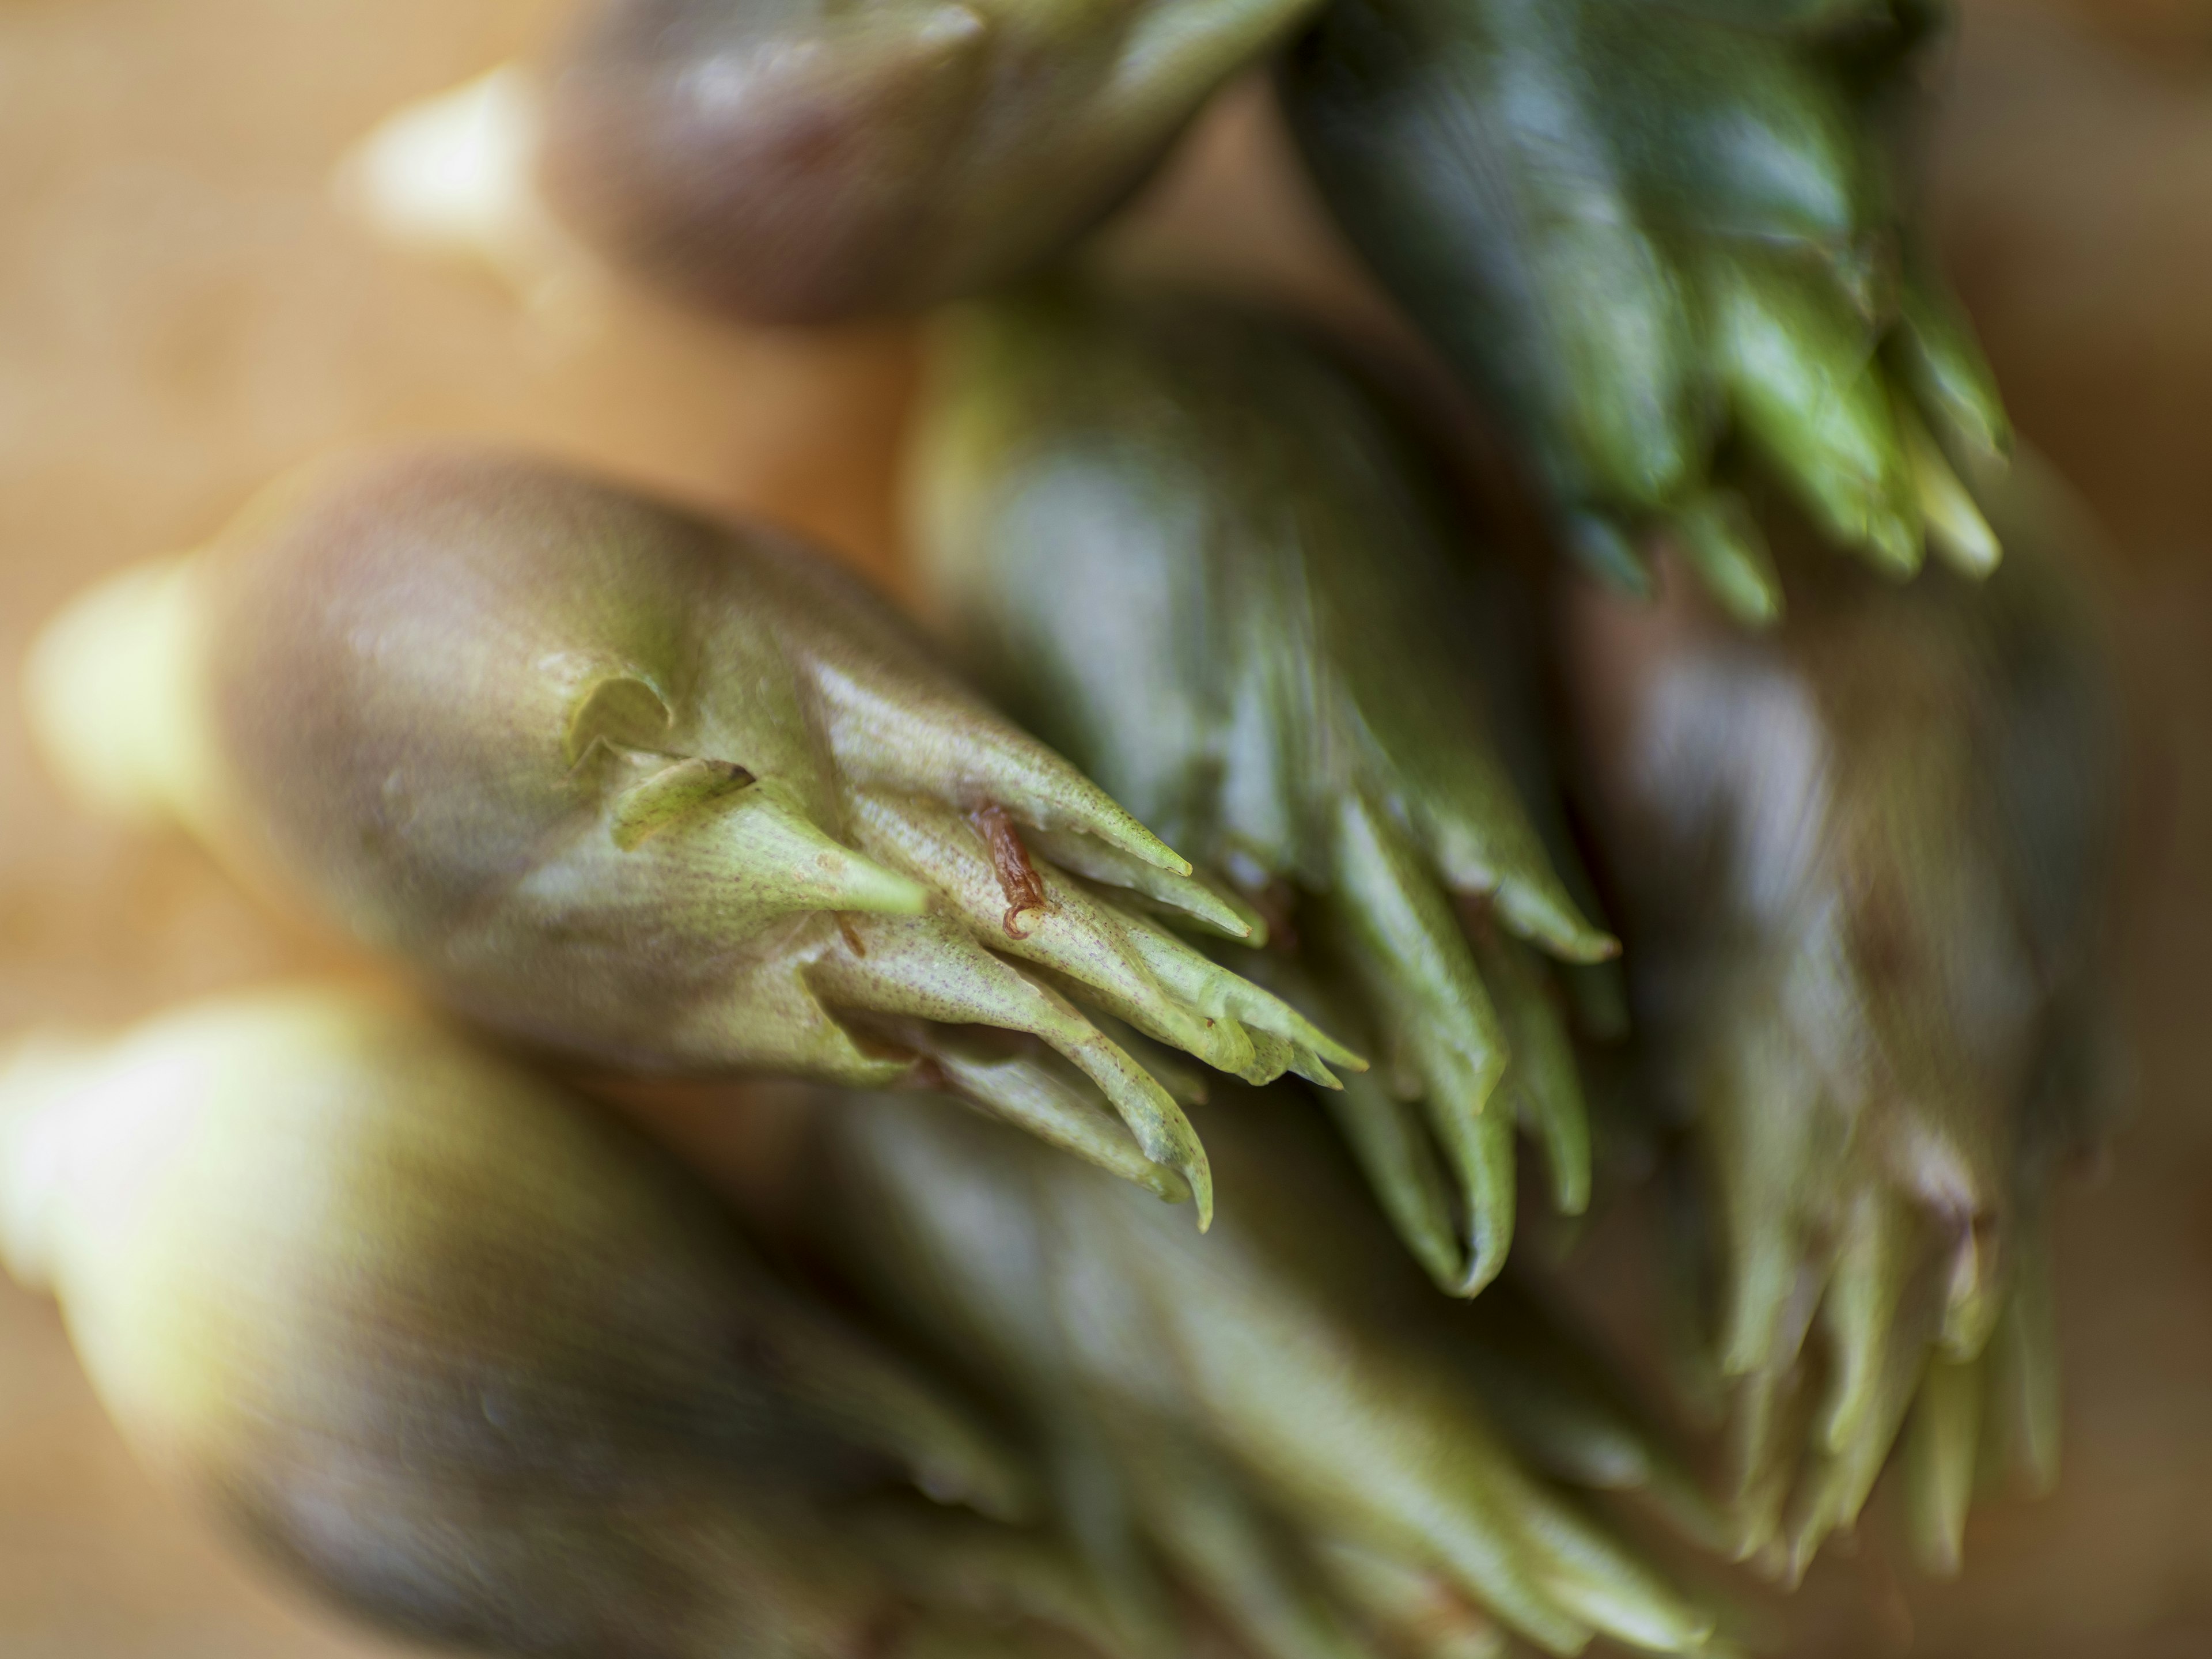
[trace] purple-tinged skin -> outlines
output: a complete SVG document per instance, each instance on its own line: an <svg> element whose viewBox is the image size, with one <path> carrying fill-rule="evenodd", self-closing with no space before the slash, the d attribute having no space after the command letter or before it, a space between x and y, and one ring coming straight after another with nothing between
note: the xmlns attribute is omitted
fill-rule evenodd
<svg viewBox="0 0 2212 1659"><path fill-rule="evenodd" d="M1677 1126L1700 1177L1716 1382L1735 1391L1747 1549L1796 1574L1831 1530L1850 1525L1902 1430L1920 1553L1934 1568L1954 1568L1984 1412L2002 1419L1990 1443L2047 1483L2057 1433L2045 1212L2057 1167L2094 1138L2107 894L2122 793L2117 693L2087 590L2033 514L2002 520L2019 550L1984 586L1939 572L1905 588L1806 556L1791 563L1788 617L1766 636L1746 637L1685 583L1646 611L1583 588L1571 600L1561 678L1577 704L1577 757L1600 865L1618 901L1647 1092L1662 1119Z"/></svg>
<svg viewBox="0 0 2212 1659"><path fill-rule="evenodd" d="M1250 927L1106 793L959 684L880 598L781 532L714 523L544 462L434 447L337 463L282 486L167 576L123 578L57 623L33 673L49 748L65 771L142 766L176 812L243 874L295 896L369 946L398 955L448 1004L516 1036L609 1066L668 1073L776 1072L877 1088L905 1081L950 1087L1169 1197L1211 1205L1204 1153L1167 1088L1077 1004L1252 1081L1360 1062L1290 1008L1197 952L1132 901L1241 937Z"/></svg>
<svg viewBox="0 0 2212 1659"><path fill-rule="evenodd" d="M544 170L550 198L573 227L619 264L694 305L757 323L817 323L910 310L997 286L1051 261L1143 182L1210 94L1297 27L1316 0L1150 0L1103 6L1077 0L902 0L860 5L769 0L610 0L586 20L554 86Z"/></svg>

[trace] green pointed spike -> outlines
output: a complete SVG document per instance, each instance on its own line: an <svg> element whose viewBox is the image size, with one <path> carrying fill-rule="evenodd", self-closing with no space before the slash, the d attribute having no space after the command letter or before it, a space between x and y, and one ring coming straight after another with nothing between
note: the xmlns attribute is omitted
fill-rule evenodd
<svg viewBox="0 0 2212 1659"><path fill-rule="evenodd" d="M1999 565L2002 549L1996 534L1917 415L1901 403L1896 411L1920 507L1935 549L1954 570L1972 579L1986 578Z"/></svg>
<svg viewBox="0 0 2212 1659"><path fill-rule="evenodd" d="M1484 981L1493 994L1510 1057L1502 1086L1513 1101L1520 1127L1544 1147L1555 1210L1563 1216L1580 1216L1589 1206L1591 1181L1590 1136L1577 1068L1559 1006L1547 994L1539 965L1519 942L1481 926L1471 930L1474 954Z"/></svg>
<svg viewBox="0 0 2212 1659"><path fill-rule="evenodd" d="M1797 1209L1796 1173L1829 1150L1816 1140L1822 1099L1818 1079L1808 1076L1784 1042L1751 1026L1743 1032L1736 1052L1718 1057L1706 1079L1710 1150L1728 1263L1719 1353L1722 1373L1736 1377L1782 1370L1794 1361L1808 1315L1806 1254L1810 1242Z"/></svg>
<svg viewBox="0 0 2212 1659"><path fill-rule="evenodd" d="M1510 1243L1515 1200L1513 1114L1494 1097L1510 1059L1505 1034L1455 916L1428 885L1402 836L1364 804L1351 798L1340 804L1335 876L1328 903L1314 907L1333 948L1340 951L1384 1023L1389 1045L1409 1065L1425 1113L1460 1192L1470 1260L1456 1293L1473 1296L1502 1268Z"/></svg>
<svg viewBox="0 0 2212 1659"><path fill-rule="evenodd" d="M646 835L638 835L638 817L668 804L665 793L652 803L641 803L635 790L617 799L612 839L624 852L634 852L653 836L690 842L699 848L692 856L704 874L720 882L725 895L763 915L809 911L908 916L922 916L930 908L931 890L921 883L829 837L811 822L791 790L772 780L733 787L717 767L702 787L713 792ZM671 769L658 773L642 787L661 789Z"/></svg>
<svg viewBox="0 0 2212 1659"><path fill-rule="evenodd" d="M1002 1052L978 1040L941 1028L918 1025L899 1030L899 1038L921 1054L941 1073L951 1091L1020 1128L1149 1190L1169 1203L1189 1202L1193 1193L1181 1174L1146 1157L1118 1119L1101 1109L1081 1073L1068 1074L1041 1057Z"/></svg>
<svg viewBox="0 0 2212 1659"><path fill-rule="evenodd" d="M867 793L854 799L854 832L863 845L897 867L933 872L951 908L975 936L999 953L1052 969L1083 994L1155 1037L1233 1074L1247 1068L1251 1046L1239 1026L1208 1019L1202 1011L1174 1002L1125 939L1119 921L1079 886L1044 867L1031 864L1020 879L1035 883L1035 908L1009 902L1010 892L985 840L956 809L939 802Z"/></svg>
<svg viewBox="0 0 2212 1659"><path fill-rule="evenodd" d="M1208 1097L1208 1073L1200 1067L1189 1064L1184 1056L1101 1011L1090 1010L1087 1016L1116 1043L1129 1052L1182 1106L1203 1105Z"/></svg>
<svg viewBox="0 0 2212 1659"><path fill-rule="evenodd" d="M1305 1076L1326 1088L1338 1086L1322 1062L1359 1072L1368 1069L1369 1060L1325 1033L1285 1002L1241 976L1231 974L1172 935L1133 917L1125 919L1131 946L1149 969L1188 1004L1215 1019L1237 1019L1285 1043L1298 1058ZM1265 1075L1245 1080L1262 1084L1281 1073L1270 1069Z"/></svg>
<svg viewBox="0 0 2212 1659"><path fill-rule="evenodd" d="M1888 574L1909 577L1920 562L1919 523L1910 469L1875 357L1873 335L1839 302L1777 261L1746 257L1713 260L1705 275L1717 359L1735 416L1831 538L1863 552Z"/></svg>
<svg viewBox="0 0 2212 1659"><path fill-rule="evenodd" d="M1358 1659L1366 1650L1281 1546L1268 1522L1226 1472L1178 1447L1141 1464L1152 1536L1198 1595L1260 1659Z"/></svg>
<svg viewBox="0 0 2212 1659"><path fill-rule="evenodd" d="M2049 1239L2041 1217L2027 1218L2021 1228L2014 1285L1988 1352L1992 1442L2001 1475L2017 1480L2033 1496L2048 1496L2057 1485L2061 1432L2060 1378Z"/></svg>
<svg viewBox="0 0 2212 1659"><path fill-rule="evenodd" d="M1903 292L1903 327L1897 338L1897 352L1906 384L1937 431L1984 464L2000 466L2013 449L2013 431L1989 364L1958 304L1934 280L1917 273L1908 277Z"/></svg>
<svg viewBox="0 0 2212 1659"><path fill-rule="evenodd" d="M1820 1547L1830 1534L1854 1528L1905 1423L1917 1390L1929 1367L1925 1345L1905 1341L1893 1343L1887 1352L1866 1422L1855 1439L1836 1455L1815 1455L1793 1498L1787 1529L1788 1554L1787 1583L1801 1583Z"/></svg>
<svg viewBox="0 0 2212 1659"><path fill-rule="evenodd" d="M1680 551L1705 586L1733 618L1747 628L1765 629L1778 623L1784 613L1784 594L1778 574L1755 521L1739 496L1718 491L1707 494L1680 512L1674 521Z"/></svg>
<svg viewBox="0 0 2212 1659"><path fill-rule="evenodd" d="M1729 1430L1737 1536L1735 1559L1754 1562L1767 1576L1778 1576L1787 1568L1787 1547L1783 1534L1791 1489L1801 1470L1802 1444L1812 1414L1808 1392L1800 1368L1793 1365L1754 1374L1741 1381Z"/></svg>
<svg viewBox="0 0 2212 1659"><path fill-rule="evenodd" d="M1466 1249L1456 1221L1454 1199L1417 1109L1396 1097L1382 1080L1371 1075L1346 1079L1344 1088L1327 1097L1332 1115L1401 1239L1440 1290L1456 1295L1469 1278Z"/></svg>
<svg viewBox="0 0 2212 1659"><path fill-rule="evenodd" d="M1493 1101L1486 1110L1469 1109L1465 1093L1445 1087L1425 1101L1429 1124L1459 1188L1468 1244L1466 1268L1452 1293L1463 1297L1474 1297L1493 1281L1504 1267L1510 1249L1516 1207L1513 1118ZM1449 1061L1436 1065L1437 1073L1447 1072Z"/></svg>
<svg viewBox="0 0 2212 1659"><path fill-rule="evenodd" d="M1540 1510L1534 1518L1528 1540L1540 1553L1543 1582L1567 1610L1622 1644L1656 1652L1696 1652L1704 1649L1717 1627L1712 1613L1691 1603L1624 1547L1562 1506Z"/></svg>
<svg viewBox="0 0 2212 1659"><path fill-rule="evenodd" d="M1126 903L1151 899L1165 916L1197 922L1221 936L1257 949L1268 943L1266 920L1235 891L1201 872L1183 878L1135 858L1091 836L1042 830L1030 832L1033 845L1047 858L1073 873L1127 892Z"/></svg>
<svg viewBox="0 0 2212 1659"><path fill-rule="evenodd" d="M852 798L855 836L889 863L934 878L939 895L993 950L1053 971L1073 996L1096 1003L1152 1036L1224 1071L1262 1084L1281 1074L1282 1065L1255 1069L1252 1027L1356 1070L1366 1063L1286 1005L1212 961L1143 917L1120 909L1046 866L1031 860L1020 879L1036 883L1035 909L1008 904L1007 872L995 866L989 845L968 820L943 803L862 793Z"/></svg>
<svg viewBox="0 0 2212 1659"><path fill-rule="evenodd" d="M977 1024L1029 1033L1043 1040L1097 1085L1149 1160L1175 1172L1189 1187L1202 1231L1212 1224L1212 1191L1206 1157L1185 1115L1162 1086L1057 994L1040 986L932 918L871 917L853 923L854 946L825 954L810 969L809 980L833 1006L955 1024Z"/></svg>
<svg viewBox="0 0 2212 1659"><path fill-rule="evenodd" d="M1915 1401L1902 1449L1905 1502L1915 1556L1923 1571L1936 1577L1955 1578L1962 1569L1964 1532L1973 1492L1983 1406L1984 1373L1978 1362L1933 1364Z"/></svg>
<svg viewBox="0 0 2212 1659"><path fill-rule="evenodd" d="M1845 1231L1821 1311L1833 1358L1830 1390L1818 1419L1818 1442L1828 1454L1841 1455L1864 1437L1883 1377L1893 1364L1891 1348L1905 1336L1897 1328L1911 1272L1919 1255L1917 1218L1909 1207L1878 1188L1863 1192L1844 1222Z"/></svg>

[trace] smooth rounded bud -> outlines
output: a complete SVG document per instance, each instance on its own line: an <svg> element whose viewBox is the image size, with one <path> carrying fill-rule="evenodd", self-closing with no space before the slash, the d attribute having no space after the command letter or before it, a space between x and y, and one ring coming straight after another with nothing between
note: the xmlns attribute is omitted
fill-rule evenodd
<svg viewBox="0 0 2212 1659"><path fill-rule="evenodd" d="M402 1634L492 1651L709 1659L744 1651L833 1659L883 1626L933 1617L867 1540L866 1516L930 1498L1010 1516L1030 1502L1028 1472L986 1429L907 1363L766 1272L703 1189L624 1126L416 1015L332 989L240 997L174 1013L114 1041L35 1048L0 1073L0 1233L17 1274L56 1295L92 1382L120 1429L155 1469L321 1594ZM982 1522L947 1516L950 1538Z"/></svg>
<svg viewBox="0 0 2212 1659"><path fill-rule="evenodd" d="M589 20L553 90L545 167L550 198L580 232L620 262L690 302L756 322L810 322L909 309L1003 283L1057 255L1141 182L1207 95L1310 12L1314 0L1160 0L1111 7L1040 0L908 0L838 9L808 0L611 0Z"/></svg>

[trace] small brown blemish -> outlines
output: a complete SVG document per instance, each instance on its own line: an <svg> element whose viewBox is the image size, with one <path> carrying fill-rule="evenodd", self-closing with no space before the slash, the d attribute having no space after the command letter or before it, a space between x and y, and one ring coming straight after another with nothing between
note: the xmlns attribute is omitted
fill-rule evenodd
<svg viewBox="0 0 2212 1659"><path fill-rule="evenodd" d="M1007 905L1001 924L1007 936L1017 940L1029 938L1029 932L1017 924L1025 912L1045 912L1048 907L1044 884L1030 857L1015 823L1005 810L994 803L969 814L969 822L983 839Z"/></svg>
<svg viewBox="0 0 2212 1659"><path fill-rule="evenodd" d="M844 942L855 957L865 957L868 953L849 913L836 913L836 923Z"/></svg>

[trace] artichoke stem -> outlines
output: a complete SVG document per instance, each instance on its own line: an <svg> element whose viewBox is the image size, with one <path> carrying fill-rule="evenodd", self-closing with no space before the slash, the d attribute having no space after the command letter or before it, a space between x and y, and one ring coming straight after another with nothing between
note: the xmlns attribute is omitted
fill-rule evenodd
<svg viewBox="0 0 2212 1659"><path fill-rule="evenodd" d="M0 1255L11 1275L27 1290L42 1292L50 1287L52 1260L49 1215L62 1139L55 1132L60 1108L83 1087L97 1067L96 1046L44 1035L23 1042L0 1057Z"/></svg>
<svg viewBox="0 0 2212 1659"><path fill-rule="evenodd" d="M134 566L101 582L77 599L38 636L26 664L23 689L27 715L48 763L74 797L105 814L143 824L194 818L189 806L204 793L212 759L208 738L197 724L192 698L177 695L194 657L182 559L172 557Z"/></svg>

